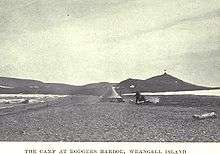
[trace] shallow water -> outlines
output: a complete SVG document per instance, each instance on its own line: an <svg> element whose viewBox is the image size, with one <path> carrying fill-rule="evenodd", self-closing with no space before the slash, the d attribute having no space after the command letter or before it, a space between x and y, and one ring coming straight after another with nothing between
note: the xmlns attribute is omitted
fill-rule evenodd
<svg viewBox="0 0 220 154"><path fill-rule="evenodd" d="M25 98L30 97L37 97L35 98L40 97L64 97L68 95L59 95L45 94L0 94L0 98L5 97L21 97Z"/></svg>
<svg viewBox="0 0 220 154"><path fill-rule="evenodd" d="M9 102L10 104L14 104L19 103L27 99L30 101L28 102L35 102L45 100L49 100L61 97L65 97L68 95L56 95L40 94L0 94L0 103L4 103Z"/></svg>
<svg viewBox="0 0 220 154"><path fill-rule="evenodd" d="M140 94L145 95L198 95L213 96L220 96L220 89L216 90L202 90L190 91L186 91L170 92L156 92L154 93L150 92L145 92ZM129 94L123 94L126 95L136 95L133 93Z"/></svg>

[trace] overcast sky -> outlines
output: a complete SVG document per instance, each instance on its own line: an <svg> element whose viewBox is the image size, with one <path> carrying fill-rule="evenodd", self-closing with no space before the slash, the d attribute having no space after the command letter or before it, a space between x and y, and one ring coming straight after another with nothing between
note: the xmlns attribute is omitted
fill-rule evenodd
<svg viewBox="0 0 220 154"><path fill-rule="evenodd" d="M201 85L216 86L220 86L220 0L0 0L0 76L35 79L47 82L61 82L79 85L88 83L105 81L112 82L118 82L128 78L134 78L145 79L157 75L162 74L164 69L170 74L186 81Z"/></svg>

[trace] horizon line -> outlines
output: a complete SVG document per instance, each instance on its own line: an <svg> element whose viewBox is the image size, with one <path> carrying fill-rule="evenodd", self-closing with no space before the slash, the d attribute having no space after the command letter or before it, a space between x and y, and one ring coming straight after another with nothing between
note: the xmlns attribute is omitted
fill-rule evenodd
<svg viewBox="0 0 220 154"><path fill-rule="evenodd" d="M60 82L48 82L36 79L27 78L13 77L4 76L0 76L0 78L7 78L11 79L24 80L30 80L40 82L47 84L63 84L73 86L84 86L92 84L106 83L113 84L118 84L122 82L130 79L135 80L139 80L143 81L156 77L164 75L169 75L182 81L188 83L192 84L196 86L202 86L208 88L220 88L220 86L208 86L204 85L196 84L189 82L183 80L171 75L172 74L170 74L166 72L165 72L162 74L153 76L146 79L132 78L128 78L118 82L113 82L103 81L97 82L93 82L82 84L75 84Z"/></svg>

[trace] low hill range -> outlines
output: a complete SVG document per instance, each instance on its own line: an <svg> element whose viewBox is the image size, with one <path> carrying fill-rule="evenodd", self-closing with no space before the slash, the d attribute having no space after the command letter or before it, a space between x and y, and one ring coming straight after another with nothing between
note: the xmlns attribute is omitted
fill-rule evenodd
<svg viewBox="0 0 220 154"><path fill-rule="evenodd" d="M0 77L0 94L40 94L73 95L91 95L100 96L104 94L111 86L115 86L117 92L121 94L128 93L132 93L137 91L144 92L165 92L182 91L203 90L216 89L220 89L218 86L216 88L200 86L185 82L181 80L166 73L162 75L156 76L145 80L135 79L128 79L123 81L119 83L110 83L106 82L96 83L80 86L71 85L67 84L55 83L45 83L37 80L21 79L4 77Z"/></svg>
<svg viewBox="0 0 220 154"><path fill-rule="evenodd" d="M108 89L111 85L111 84L106 82L90 84L82 86L78 86L66 84L58 83L46 83L39 81L35 80L23 79L10 78L4 77L0 77L0 94L46 94L65 95L89 95L100 96L104 94L107 88Z"/></svg>
<svg viewBox="0 0 220 154"><path fill-rule="evenodd" d="M173 76L166 73L144 80L136 79L128 79L123 81L118 84L117 91L123 93L132 93L137 91L144 92L167 92L186 91L203 90L220 89L219 87L208 87L195 85L181 80Z"/></svg>

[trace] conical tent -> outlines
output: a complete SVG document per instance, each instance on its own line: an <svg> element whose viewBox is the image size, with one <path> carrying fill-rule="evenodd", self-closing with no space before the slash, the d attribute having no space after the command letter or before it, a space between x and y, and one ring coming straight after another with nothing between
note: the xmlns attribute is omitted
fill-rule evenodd
<svg viewBox="0 0 220 154"><path fill-rule="evenodd" d="M121 96L116 92L114 87L109 87L106 93L102 96L101 97L102 101L109 101L113 102L117 101L118 102L122 102L123 100Z"/></svg>

